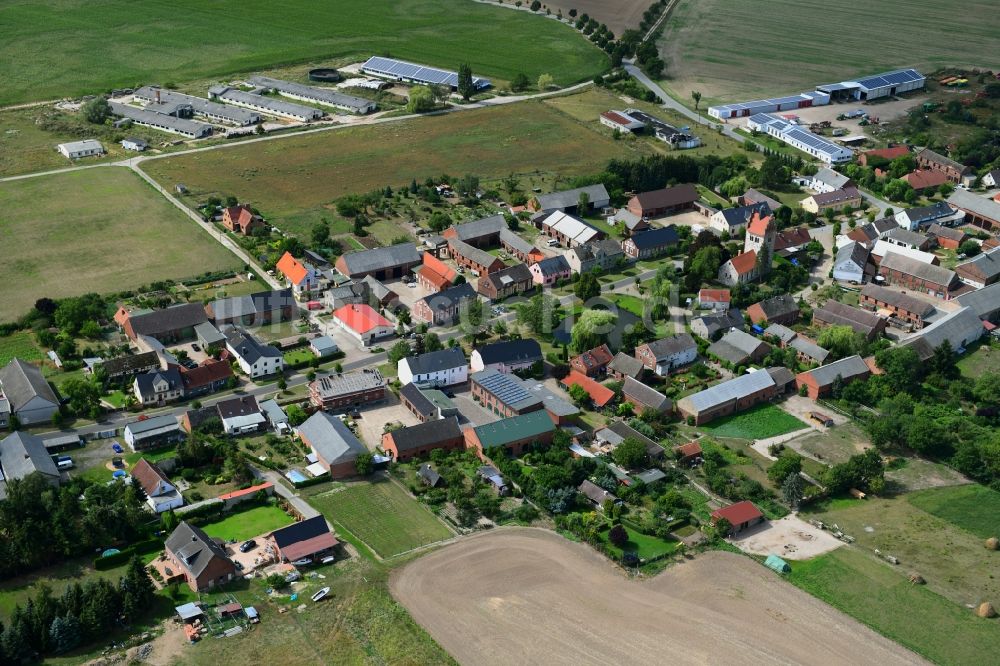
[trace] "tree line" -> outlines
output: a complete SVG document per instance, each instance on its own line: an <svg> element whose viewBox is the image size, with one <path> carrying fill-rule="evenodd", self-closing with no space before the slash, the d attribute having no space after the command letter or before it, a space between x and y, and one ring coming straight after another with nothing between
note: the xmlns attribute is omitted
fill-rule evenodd
<svg viewBox="0 0 1000 666"><path fill-rule="evenodd" d="M36 663L44 655L65 653L74 649L106 638L109 633L122 626L127 626L148 614L155 594L153 582L141 560L135 556L117 582L93 577L84 584L76 582L65 589L61 596L55 597L49 587L44 585L24 604L15 607L6 626L0 623L0 664Z"/></svg>

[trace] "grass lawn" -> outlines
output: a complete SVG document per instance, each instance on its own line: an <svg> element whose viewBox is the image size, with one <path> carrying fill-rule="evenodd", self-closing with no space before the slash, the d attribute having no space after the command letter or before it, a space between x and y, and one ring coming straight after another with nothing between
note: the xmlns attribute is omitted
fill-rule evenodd
<svg viewBox="0 0 1000 666"><path fill-rule="evenodd" d="M988 344L980 344L976 349L968 352L958 360L957 365L962 375L969 377L976 378L986 373L1000 373L1000 346Z"/></svg>
<svg viewBox="0 0 1000 666"><path fill-rule="evenodd" d="M657 537L643 534L625 525L628 536L628 540L621 549L609 544L610 550L620 559L624 552L634 552L642 559L648 559L675 552L680 542L672 541L666 541ZM603 540L607 541L607 530L600 535Z"/></svg>
<svg viewBox="0 0 1000 666"><path fill-rule="evenodd" d="M1000 536L1000 493L977 484L965 485L933 489L907 494L906 499L913 505L956 526L983 538Z"/></svg>
<svg viewBox="0 0 1000 666"><path fill-rule="evenodd" d="M293 364L303 362L307 362L313 358L315 358L315 356L308 347L300 347L283 352L284 360L286 364Z"/></svg>
<svg viewBox="0 0 1000 666"><path fill-rule="evenodd" d="M232 514L220 521L206 525L202 528L209 536L227 541L243 541L288 525L295 521L277 506L268 505L255 507L246 511L242 511Z"/></svg>
<svg viewBox="0 0 1000 666"><path fill-rule="evenodd" d="M745 439L764 439L784 434L808 427L805 423L775 406L767 404L757 406L747 411L713 421L707 425L699 426L701 430L720 437L729 437Z"/></svg>
<svg viewBox="0 0 1000 666"><path fill-rule="evenodd" d="M928 588L959 606L1000 598L1000 579L995 575L1000 561L997 552L986 550L981 537L959 526L960 517L951 522L955 516L939 517L920 508L906 494L889 498L871 498L861 501L821 503L807 511L807 518L817 518L827 524L835 524L847 534L856 539L856 546L867 552L877 549L887 555L897 556L902 564L894 568L896 575L904 579L911 572L917 572L926 579ZM955 496L953 488L928 491L923 500L938 506ZM964 520L974 524L988 516L989 506Z"/></svg>
<svg viewBox="0 0 1000 666"><path fill-rule="evenodd" d="M392 481L378 481L373 483L361 483L310 498L311 503L325 515L361 540L383 557L391 557L423 545L451 537L452 533L433 514Z"/></svg>
<svg viewBox="0 0 1000 666"><path fill-rule="evenodd" d="M121 409L123 406L127 395L122 390L116 390L103 397L103 400L116 408Z"/></svg>
<svg viewBox="0 0 1000 666"><path fill-rule="evenodd" d="M27 362L42 361L45 357L43 350L38 346L31 331L18 331L10 335L0 338L0 367L5 366L14 358L19 358ZM2 320L14 319L18 313L12 313L13 317L0 316Z"/></svg>
<svg viewBox="0 0 1000 666"><path fill-rule="evenodd" d="M644 302L641 298L629 295L614 295L611 299L617 306L639 317L643 317Z"/></svg>
<svg viewBox="0 0 1000 666"><path fill-rule="evenodd" d="M4 212L0 227L4 244L19 248L16 255L0 262L0 311L6 321L26 312L38 298L80 295L89 292L114 292L147 284L158 279L191 277L206 271L231 268L237 259L133 174L122 168L102 168L0 183L0 207ZM142 211L140 224L136 212Z"/></svg>
<svg viewBox="0 0 1000 666"><path fill-rule="evenodd" d="M479 175L484 185L512 173L520 174L523 187L536 172L572 177L602 170L610 158L636 156L645 152L584 127L570 117L541 102L529 102L376 125L363 126L150 161L142 167L161 183L183 182L190 189L192 203L214 194L232 195L253 202L283 231L308 235L312 223L322 215L333 221L340 219L330 203L339 196L370 191L390 184L393 188L442 173ZM387 235L387 239L400 234L398 228Z"/></svg>
<svg viewBox="0 0 1000 666"><path fill-rule="evenodd" d="M139 458L144 458L149 462L156 462L175 457L177 453L175 446L168 446L168 447L141 452L134 452L126 453L123 457L124 462L130 466L138 462ZM112 453L109 445L109 452Z"/></svg>
<svg viewBox="0 0 1000 666"><path fill-rule="evenodd" d="M369 234L377 239L382 245L387 246L394 244L392 241L402 236L407 238L411 243L415 238L401 225L396 222L388 220L378 220L369 225L366 230Z"/></svg>
<svg viewBox="0 0 1000 666"><path fill-rule="evenodd" d="M995 620L979 619L971 611L953 603L924 586L915 586L889 565L878 561L854 548L841 548L812 560L794 563L787 578L792 583L892 639L938 663L947 664L976 663L982 660L983 655L996 654L1000 647L1000 637Z"/></svg>
<svg viewBox="0 0 1000 666"><path fill-rule="evenodd" d="M820 432L809 433L795 439L788 445L800 453L831 464L837 464L845 462L852 456L864 451L868 444L867 436L860 427L852 421Z"/></svg>
<svg viewBox="0 0 1000 666"><path fill-rule="evenodd" d="M1000 49L1000 34L995 21L982 21L994 5L987 0L973 0L957 12L954 5L928 0L889 0L878 5L880 16L907 16L907 40L885 45L883 38L884 24L871 18L871 3L860 0L848 0L838 3L835 11L823 0L775 0L766 4L750 0L708 0L678 3L668 20L659 45L669 65L670 80L666 82L680 101L693 107L692 90L703 92L702 108L721 100L734 102L810 90L816 85L869 75L895 68L916 67L925 74L941 66L989 66L983 59ZM764 27L774 38L750 50L742 47L748 25ZM939 39L941 29L966 36L959 45ZM911 44L921 44L921 49L913 49Z"/></svg>
<svg viewBox="0 0 1000 666"><path fill-rule="evenodd" d="M509 80L522 71L534 82L541 73L550 73L560 85L588 79L607 65L608 57L567 26L523 13L472 3L439 3L428 0L376 1L343 0L336 3L286 3L277 17L271 3L261 0L207 4L186 0L168 4L147 3L140 6L121 0L109 0L100 3L64 4L12 4L0 9L0 23L5 24L5 45L0 50L0 76L6 83L0 95L0 104L59 98L82 93L97 93L114 86L172 82L249 71L279 64L350 56L345 62L362 60L374 54L389 55L454 70L465 61L475 73ZM219 27L238 12L243 29L223 40L218 39ZM108 48L107 34L114 33L113 49ZM73 73L64 65L72 59Z"/></svg>

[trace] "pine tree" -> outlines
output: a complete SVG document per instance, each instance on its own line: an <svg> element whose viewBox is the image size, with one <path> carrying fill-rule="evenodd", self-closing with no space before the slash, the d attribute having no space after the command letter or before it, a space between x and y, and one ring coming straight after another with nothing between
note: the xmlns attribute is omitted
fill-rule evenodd
<svg viewBox="0 0 1000 666"><path fill-rule="evenodd" d="M476 90L474 85L471 66L466 63L464 63L459 66L457 77L457 89L462 98L467 101L474 95Z"/></svg>
<svg viewBox="0 0 1000 666"><path fill-rule="evenodd" d="M797 509L803 493L803 484L801 476L796 473L788 476L785 480L781 487L782 497L786 503L794 509Z"/></svg>
<svg viewBox="0 0 1000 666"><path fill-rule="evenodd" d="M49 634L51 650L56 653L64 653L73 649L79 645L81 640L80 623L78 619L70 614L66 616L59 616L54 619L50 628Z"/></svg>

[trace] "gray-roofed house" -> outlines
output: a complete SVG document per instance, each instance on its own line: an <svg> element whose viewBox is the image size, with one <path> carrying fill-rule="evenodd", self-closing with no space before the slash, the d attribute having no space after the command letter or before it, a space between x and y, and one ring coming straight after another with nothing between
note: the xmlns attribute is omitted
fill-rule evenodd
<svg viewBox="0 0 1000 666"><path fill-rule="evenodd" d="M262 76L253 76L248 80L252 84L259 87L273 90L284 96L313 103L320 104L360 114L366 114L373 111L377 108L377 104L372 100L344 94L332 89L309 86L293 82Z"/></svg>
<svg viewBox="0 0 1000 666"><path fill-rule="evenodd" d="M271 427L280 434L282 434L289 429L289 418L287 414L273 398L260 403L260 407Z"/></svg>
<svg viewBox="0 0 1000 666"><path fill-rule="evenodd" d="M51 423L52 415L59 409L59 401L51 387L42 375L40 368L15 357L0 372L0 399L5 400L10 414L17 417L22 425L29 425L41 423Z"/></svg>
<svg viewBox="0 0 1000 666"><path fill-rule="evenodd" d="M609 364L607 370L609 376L618 380L623 380L627 378L637 379L641 378L645 369L641 361L622 352L618 352Z"/></svg>
<svg viewBox="0 0 1000 666"><path fill-rule="evenodd" d="M601 209L610 205L610 197L604 185L598 184L547 194L540 194L533 197L529 203L534 211L559 211L569 213L577 213L581 194L586 194L588 199L587 210Z"/></svg>
<svg viewBox="0 0 1000 666"><path fill-rule="evenodd" d="M160 361L156 352L152 351L138 354L131 354L102 361L96 365L103 367L104 372L109 380L115 380L155 370L160 367Z"/></svg>
<svg viewBox="0 0 1000 666"><path fill-rule="evenodd" d="M463 307L474 307L478 301L478 296L472 285L466 282L429 295L417 301L411 309L412 315L415 320L432 325L450 325L458 322Z"/></svg>
<svg viewBox="0 0 1000 666"><path fill-rule="evenodd" d="M177 442L185 438L185 434L177 418L169 414L162 415L135 421L127 424L124 430L123 438L133 451L140 451L155 448Z"/></svg>
<svg viewBox="0 0 1000 666"><path fill-rule="evenodd" d="M773 213L772 207L764 202L736 207L724 208L714 213L709 220L709 227L720 232L727 232L734 236L742 232L755 214L764 217Z"/></svg>
<svg viewBox="0 0 1000 666"><path fill-rule="evenodd" d="M164 370L156 370L152 372L136 375L133 381L133 391L136 398L142 406L161 405L181 399L184 394L184 386L182 378L179 372L175 367L171 366Z"/></svg>
<svg viewBox="0 0 1000 666"><path fill-rule="evenodd" d="M665 253L679 242L679 238L675 225L669 225L663 228L649 229L635 234L622 242L622 248L625 254L632 259L646 259L656 257Z"/></svg>
<svg viewBox="0 0 1000 666"><path fill-rule="evenodd" d="M562 279L566 279L570 277L572 270L570 265L566 257L561 255L549 257L530 265L529 270L532 274L534 284L541 285L551 285Z"/></svg>
<svg viewBox="0 0 1000 666"><path fill-rule="evenodd" d="M250 108L260 112L305 122L322 118L326 113L322 110L317 108L289 102L276 97L256 94L227 86L212 86L208 91L210 98L220 99L229 104Z"/></svg>
<svg viewBox="0 0 1000 666"><path fill-rule="evenodd" d="M622 502L618 497L597 485L589 480L585 479L581 483L577 489L583 495L596 507L602 510L606 501L614 504L621 504Z"/></svg>
<svg viewBox="0 0 1000 666"><path fill-rule="evenodd" d="M538 396L527 390L519 379L511 374L503 373L495 369L488 369L483 371L474 373L470 376L470 386L473 399L486 410L503 418L507 418L537 411L543 408L542 401Z"/></svg>
<svg viewBox="0 0 1000 666"><path fill-rule="evenodd" d="M732 330L718 341L709 346L708 354L714 356L735 366L758 362L768 355L771 349L770 345L758 338L742 331Z"/></svg>
<svg viewBox="0 0 1000 666"><path fill-rule="evenodd" d="M468 379L468 362L460 346L403 358L397 364L397 371L400 382L404 385L412 383L422 387L448 386L465 383Z"/></svg>
<svg viewBox="0 0 1000 666"><path fill-rule="evenodd" d="M498 271L481 276L477 282L477 290L479 294L491 301L498 301L513 295L522 293L534 287L533 278L528 266L522 263L513 265Z"/></svg>
<svg viewBox="0 0 1000 666"><path fill-rule="evenodd" d="M470 270L477 276L495 272L502 270L505 266L504 262L498 257L484 250L456 238L448 240L449 252L452 258L460 267Z"/></svg>
<svg viewBox="0 0 1000 666"><path fill-rule="evenodd" d="M896 289L889 288L874 284L870 284L862 287L859 304L917 328L924 326L925 322L936 310L933 305L922 299Z"/></svg>
<svg viewBox="0 0 1000 666"><path fill-rule="evenodd" d="M779 388L771 374L765 370L758 370L753 372L743 374L677 401L676 408L686 418L695 425L701 425L717 418L746 410L755 405L769 400L779 394Z"/></svg>
<svg viewBox="0 0 1000 666"><path fill-rule="evenodd" d="M437 471L433 469L429 463L423 463L418 470L417 475L426 486L433 488L441 486L444 482L442 477Z"/></svg>
<svg viewBox="0 0 1000 666"><path fill-rule="evenodd" d="M909 230L901 227L897 227L889 231L884 240L890 244L905 248L923 251L930 247L932 240L928 235ZM938 225L934 225L940 228L945 228Z"/></svg>
<svg viewBox="0 0 1000 666"><path fill-rule="evenodd" d="M665 452L662 446L633 428L623 421L617 420L594 432L594 438L598 444L606 446L613 449L627 439L635 439L641 442L645 447L648 455L653 459L663 458Z"/></svg>
<svg viewBox="0 0 1000 666"><path fill-rule="evenodd" d="M204 322L195 326L195 334L198 341L202 346L206 348L214 346L224 346L226 338L212 322Z"/></svg>
<svg viewBox="0 0 1000 666"><path fill-rule="evenodd" d="M195 139L209 136L212 132L212 126L208 124L175 116L170 113L163 113L145 108L140 108L116 102L110 100L108 104L113 115L121 117L136 124L148 126L166 132L178 134ZM174 107L168 111L176 111L177 105L170 105ZM158 108L164 111L169 109Z"/></svg>
<svg viewBox="0 0 1000 666"><path fill-rule="evenodd" d="M464 448L464 435L455 415L447 418L433 420L384 433L382 437L382 449L395 460L399 462L425 457L432 451L438 449L453 451Z"/></svg>
<svg viewBox="0 0 1000 666"><path fill-rule="evenodd" d="M217 408L219 416L222 422L224 433L231 435L240 435L259 432L266 427L267 419L255 397L251 395L244 395L231 398L218 403Z"/></svg>
<svg viewBox="0 0 1000 666"><path fill-rule="evenodd" d="M855 332L860 334L870 341L880 336L886 328L886 320L864 309L856 308L834 300L830 299L821 307L813 311L813 323L826 326L850 326Z"/></svg>
<svg viewBox="0 0 1000 666"><path fill-rule="evenodd" d="M1000 203L988 197L979 195L962 189L956 189L947 200L948 205L955 210L955 215L961 215L962 222L977 227L996 233L1000 230Z"/></svg>
<svg viewBox="0 0 1000 666"><path fill-rule="evenodd" d="M177 570L181 573L191 589L196 592L206 591L225 584L233 579L237 574L237 569L226 553L223 547L199 528L186 522L181 522L168 537L164 544L167 557Z"/></svg>
<svg viewBox="0 0 1000 666"><path fill-rule="evenodd" d="M963 307L948 314L902 340L899 345L912 348L923 361L932 357L935 350L947 341L950 345L953 352L960 353L971 344L982 337L985 330L982 321L974 309L970 307Z"/></svg>
<svg viewBox="0 0 1000 666"><path fill-rule="evenodd" d="M284 358L280 350L273 346L259 342L255 337L242 329L234 328L227 333L226 348L237 360L243 372L251 378L263 377L281 372L284 367Z"/></svg>
<svg viewBox="0 0 1000 666"><path fill-rule="evenodd" d="M648 408L660 413L666 413L672 410L673 403L666 395L628 376L624 381L622 388L622 398L633 405L637 414Z"/></svg>
<svg viewBox="0 0 1000 666"><path fill-rule="evenodd" d="M981 320L990 322L994 324L1000 323L1000 282L984 288L960 295L956 300L962 306L971 308Z"/></svg>
<svg viewBox="0 0 1000 666"><path fill-rule="evenodd" d="M844 188L852 183L851 178L839 173L828 167L824 167L819 169L810 182L810 188L820 193L826 192L830 192Z"/></svg>
<svg viewBox="0 0 1000 666"><path fill-rule="evenodd" d="M215 300L206 305L206 313L217 325L230 324L245 326L259 326L293 319L299 312L291 287L279 290L263 291L247 295Z"/></svg>
<svg viewBox="0 0 1000 666"><path fill-rule="evenodd" d="M0 440L0 483L8 482L17 479L22 479L37 472L49 483L56 487L60 481L60 473L41 438L26 432L17 431Z"/></svg>
<svg viewBox="0 0 1000 666"><path fill-rule="evenodd" d="M530 368L534 363L543 361L541 347L535 339L517 339L484 345L473 350L470 360L470 372L479 372L491 368L507 373Z"/></svg>
<svg viewBox="0 0 1000 666"><path fill-rule="evenodd" d="M946 298L957 288L960 282L955 272L940 266L929 264L895 252L887 252L879 264L878 273L888 283L927 293L940 298Z"/></svg>
<svg viewBox="0 0 1000 666"><path fill-rule="evenodd" d="M789 294L781 294L752 304L747 308L747 312L752 322L760 324L760 322L786 324L791 324L798 320L800 312L798 305L794 297Z"/></svg>
<svg viewBox="0 0 1000 666"><path fill-rule="evenodd" d="M911 231L916 231L922 227L927 227L934 223L946 226L952 226L964 218L964 214L956 211L946 203L942 201L931 205L904 209L894 214L897 225Z"/></svg>
<svg viewBox="0 0 1000 666"><path fill-rule="evenodd" d="M797 333L791 329L781 324L772 324L765 329L763 333L764 337L773 337L777 339L782 348L786 347L793 340L797 337Z"/></svg>
<svg viewBox="0 0 1000 666"><path fill-rule="evenodd" d="M822 364L829 355L829 351L821 347L817 344L806 338L797 336L787 345L796 351L799 359L804 362Z"/></svg>
<svg viewBox="0 0 1000 666"><path fill-rule="evenodd" d="M973 287L980 289L1000 281L1000 247L983 252L974 258L955 266L955 272L961 281Z"/></svg>
<svg viewBox="0 0 1000 666"><path fill-rule="evenodd" d="M804 385L807 389L807 396L814 400L829 395L838 381L845 385L853 381L864 379L871 375L871 369L860 356L854 355L833 362L798 374L796 378L796 386L799 390Z"/></svg>
<svg viewBox="0 0 1000 666"><path fill-rule="evenodd" d="M860 242L852 241L839 248L834 261L833 272L834 279L859 284L865 282L865 271L871 250Z"/></svg>
<svg viewBox="0 0 1000 666"><path fill-rule="evenodd" d="M378 280L382 281L400 278L411 273L411 269L421 263L421 255L414 243L404 243L391 246L346 253L340 256L335 263L336 269L344 276L357 279L370 275Z"/></svg>
<svg viewBox="0 0 1000 666"><path fill-rule="evenodd" d="M309 342L310 351L318 358L327 358L339 352L339 347L332 337L327 335L323 335L312 339Z"/></svg>
<svg viewBox="0 0 1000 666"><path fill-rule="evenodd" d="M725 311L708 314L692 319L690 325L692 333L706 340L713 340L719 335L732 329L745 330L745 321L739 309L734 308Z"/></svg>
<svg viewBox="0 0 1000 666"><path fill-rule="evenodd" d="M451 226L442 232L442 237L448 240L456 239L478 248L490 248L499 245L501 232L508 227L504 216L499 214Z"/></svg>
<svg viewBox="0 0 1000 666"><path fill-rule="evenodd" d="M201 303L184 303L149 312L128 312L121 308L114 318L122 327L127 336L134 342L141 336L149 336L164 344L182 341L195 338L195 326L208 320L204 307Z"/></svg>
<svg viewBox="0 0 1000 666"><path fill-rule="evenodd" d="M320 463L330 474L333 479L349 477L357 474L356 460L359 455L367 453L368 449L339 418L320 410L296 428L299 438L310 447Z"/></svg>
<svg viewBox="0 0 1000 666"><path fill-rule="evenodd" d="M630 211L626 208L621 208L613 215L607 217L607 223L612 226L624 230L626 236L639 232L649 228L648 221Z"/></svg>
<svg viewBox="0 0 1000 666"><path fill-rule="evenodd" d="M689 334L684 333L670 337L643 344L635 348L635 356L645 367L662 377L669 375L671 371L695 362L698 352L697 344Z"/></svg>

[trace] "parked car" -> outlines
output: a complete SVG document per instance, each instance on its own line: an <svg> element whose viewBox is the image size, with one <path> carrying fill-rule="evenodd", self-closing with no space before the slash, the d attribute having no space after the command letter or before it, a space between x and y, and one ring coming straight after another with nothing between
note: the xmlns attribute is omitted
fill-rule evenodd
<svg viewBox="0 0 1000 666"><path fill-rule="evenodd" d="M124 450L121 446L121 445L116 442L112 443L112 448L115 453L122 454Z"/></svg>
<svg viewBox="0 0 1000 666"><path fill-rule="evenodd" d="M333 556L326 556L321 560L321 564L328 565L326 564L331 564L335 562L335 557Z"/></svg>
<svg viewBox="0 0 1000 666"><path fill-rule="evenodd" d="M306 566L312 564L312 558L302 558L297 560L296 560L291 563L292 565L297 567L302 566Z"/></svg>
<svg viewBox="0 0 1000 666"><path fill-rule="evenodd" d="M257 546L256 542L252 539L247 541L240 545L239 550L241 553L245 553Z"/></svg>
<svg viewBox="0 0 1000 666"><path fill-rule="evenodd" d="M201 349L200 345L196 343L192 343L192 345L191 346L194 351L201 351Z"/></svg>

